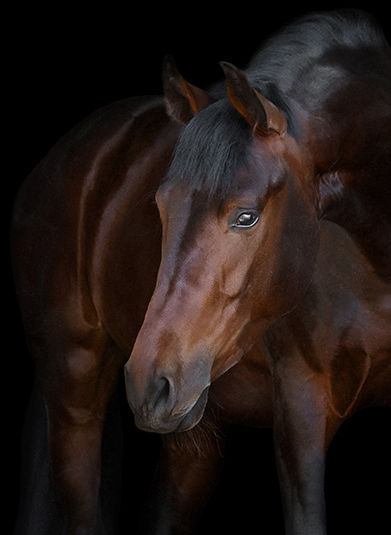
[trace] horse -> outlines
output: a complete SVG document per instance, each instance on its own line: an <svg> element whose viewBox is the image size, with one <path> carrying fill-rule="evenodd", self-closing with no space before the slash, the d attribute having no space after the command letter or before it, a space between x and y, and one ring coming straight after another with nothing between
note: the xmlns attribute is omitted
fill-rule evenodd
<svg viewBox="0 0 391 535"><path fill-rule="evenodd" d="M307 16L282 30L261 49L244 72L229 63L221 63L227 80L227 96L217 98L185 81L169 59L166 64L164 82L168 113L186 126L181 133L167 174L156 195L163 229L161 261L156 286L125 370L128 400L140 428L151 432L168 433L189 431L202 420L212 385L237 366L261 336L273 383L273 427L287 535L326 535L323 483L325 453L342 420L366 404L391 404L391 315L391 205L391 50L378 26L363 13L350 10Z"/></svg>
<svg viewBox="0 0 391 535"><path fill-rule="evenodd" d="M172 115L168 117L161 99L126 100L100 111L77 127L58 144L27 180L16 203L13 230L13 252L15 277L27 337L42 382L49 425L51 468L62 506L67 533L100 533L111 529L109 524L104 525L98 505L100 462L100 441L107 404L124 363L129 355L154 288L160 257L160 220L152 199L168 166L174 145L181 128L174 113L188 113L188 102L194 107L199 100L209 102L204 92L185 82L166 64L174 89L166 83L166 104ZM217 433L211 439L205 429L215 429L224 421L239 421L254 425L272 425L272 383L269 369L261 346L251 345L239 362L214 381L209 388L209 402L200 425L186 433L166 436L164 441L166 469L162 470L165 501L159 504L156 532L168 533L173 529L189 531L195 514L204 501L219 462ZM187 451L176 446L192 440L200 431L207 434L208 456L197 460L192 471ZM20 522L20 531L25 526L39 525L42 533L52 529L50 516L34 518L37 509L33 507ZM28 491L40 489L38 478L29 482ZM181 101L172 107L172 95ZM38 499L46 499L42 494L34 492ZM186 485L176 486L185 479Z"/></svg>

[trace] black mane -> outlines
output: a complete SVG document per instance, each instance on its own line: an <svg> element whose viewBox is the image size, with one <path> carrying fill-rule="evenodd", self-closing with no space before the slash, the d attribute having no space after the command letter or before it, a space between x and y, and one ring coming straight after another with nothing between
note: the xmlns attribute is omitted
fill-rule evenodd
<svg viewBox="0 0 391 535"><path fill-rule="evenodd" d="M343 9L337 11L309 14L289 24L268 40L253 57L245 71L250 83L284 112L287 118L288 132L296 138L300 136L300 129L295 119L295 107L298 102L314 110L321 100L329 95L331 80L340 80L351 70L361 67L371 72L390 68L390 49L382 31L369 14L359 10ZM236 172L248 162L248 148L251 137L250 127L232 106L225 94L225 84L223 93L218 85L216 90L219 100L195 116L186 127L179 138L172 163L167 176L167 181L186 181L194 188L206 187L212 196L219 194L223 200L231 190ZM326 60L327 72L320 71L325 64L322 60ZM363 61L363 56L367 57L367 62Z"/></svg>
<svg viewBox="0 0 391 535"><path fill-rule="evenodd" d="M249 78L256 84L262 84L266 81L277 84L283 94L290 89L292 83L306 70L307 66L312 65L329 51L345 49L352 51L359 51L371 49L380 50L389 49L389 45L386 40L382 30L372 16L365 12L355 9L341 9L336 11L312 13L299 18L289 24L265 42L260 49L253 57L246 70Z"/></svg>

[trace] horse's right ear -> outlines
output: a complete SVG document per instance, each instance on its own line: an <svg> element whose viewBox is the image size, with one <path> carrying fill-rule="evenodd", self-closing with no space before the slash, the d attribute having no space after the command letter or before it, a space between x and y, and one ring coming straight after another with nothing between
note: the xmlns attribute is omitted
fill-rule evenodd
<svg viewBox="0 0 391 535"><path fill-rule="evenodd" d="M212 100L208 93L184 80L177 69L174 61L171 56L166 56L163 63L163 86L167 112L171 117L180 122L186 124L196 114L210 104Z"/></svg>

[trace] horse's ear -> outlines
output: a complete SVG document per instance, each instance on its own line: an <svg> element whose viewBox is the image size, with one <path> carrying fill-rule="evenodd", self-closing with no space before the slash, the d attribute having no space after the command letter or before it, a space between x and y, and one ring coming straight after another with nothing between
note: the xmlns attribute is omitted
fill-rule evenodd
<svg viewBox="0 0 391 535"><path fill-rule="evenodd" d="M186 124L193 116L206 107L213 101L207 92L187 82L180 74L177 69L174 61L171 56L166 56L163 63L163 87L167 111L169 115L178 121Z"/></svg>
<svg viewBox="0 0 391 535"><path fill-rule="evenodd" d="M246 120L258 135L268 135L272 133L276 133L282 135L286 132L287 124L284 113L280 110L269 100L251 87L244 72L227 62L221 62L227 81L227 90L230 101L235 108Z"/></svg>

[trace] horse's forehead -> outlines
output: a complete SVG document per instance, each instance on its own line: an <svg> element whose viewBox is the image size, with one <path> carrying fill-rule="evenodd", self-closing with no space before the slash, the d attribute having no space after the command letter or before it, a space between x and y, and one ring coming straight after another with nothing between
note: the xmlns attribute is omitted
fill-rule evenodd
<svg viewBox="0 0 391 535"><path fill-rule="evenodd" d="M278 180L284 173L284 162L269 149L268 145L258 141L253 141L249 147L248 156L237 168L234 174L227 176L221 175L216 183L211 184L208 175L208 170L204 169L204 179L192 176L188 169L184 169L180 179L169 180L163 183L159 189L158 195L168 211L182 212L183 215L188 214L213 212L220 211L222 206L234 202L241 197L261 196L268 192L268 187Z"/></svg>
<svg viewBox="0 0 391 535"><path fill-rule="evenodd" d="M280 170L266 165L259 166L243 167L237 172L228 189L224 193L218 190L211 193L207 185L201 185L193 186L191 180L185 181L173 184L163 185L159 191L158 196L166 211L170 214L180 214L184 217L196 214L206 216L209 214L214 214L221 213L223 207L230 205L242 199L250 199L254 197L262 197L268 190L269 186L273 183L275 178L280 176Z"/></svg>
<svg viewBox="0 0 391 535"><path fill-rule="evenodd" d="M163 226L170 223L178 230L184 226L193 226L200 225L202 220L206 216L207 212L212 212L217 204L213 199L209 199L206 191L197 188L193 188L187 183L175 183L173 184L163 184L159 189L157 195L157 199L162 218ZM193 216L198 215L197 220Z"/></svg>

